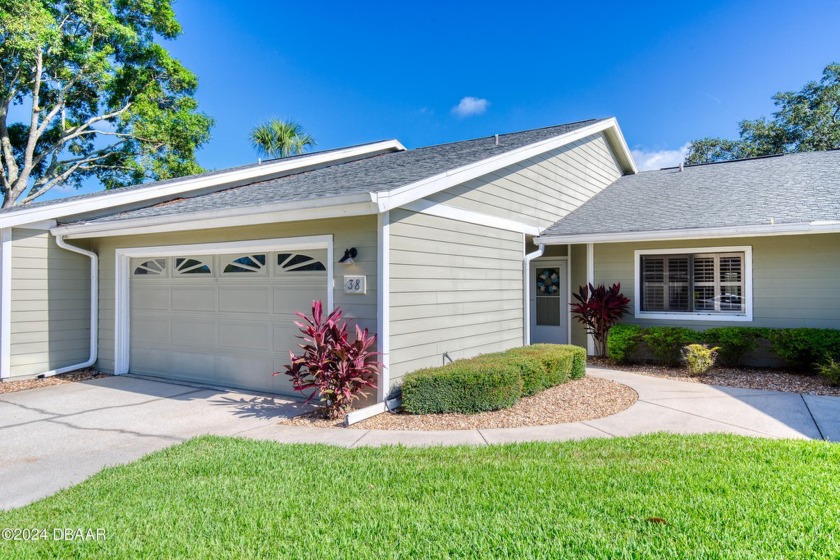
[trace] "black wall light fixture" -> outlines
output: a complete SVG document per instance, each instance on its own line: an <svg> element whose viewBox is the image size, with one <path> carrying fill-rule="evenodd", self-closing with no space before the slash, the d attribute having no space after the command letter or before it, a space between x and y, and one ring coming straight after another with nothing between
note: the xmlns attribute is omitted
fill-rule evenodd
<svg viewBox="0 0 840 560"><path fill-rule="evenodd" d="M345 249L344 255L338 262L342 264L354 264L354 260L358 254L357 249L354 247L349 249Z"/></svg>

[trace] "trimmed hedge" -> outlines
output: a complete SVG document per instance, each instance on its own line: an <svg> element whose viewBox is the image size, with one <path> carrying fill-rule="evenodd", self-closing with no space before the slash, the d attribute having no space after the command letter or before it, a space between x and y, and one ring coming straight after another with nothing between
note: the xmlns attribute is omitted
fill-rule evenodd
<svg viewBox="0 0 840 560"><path fill-rule="evenodd" d="M628 324L613 326L608 339L608 357L620 362L632 362L640 343L644 342L658 361L671 364L678 364L680 347L693 343L707 344L718 347L723 363L732 366L741 365L745 356L756 349L762 340L768 341L772 353L793 368L813 370L829 357L840 357L840 330L808 328L778 329L747 327L723 327L697 331L679 327L653 327L645 328Z"/></svg>
<svg viewBox="0 0 840 560"><path fill-rule="evenodd" d="M796 328L792 329L782 329L769 331L769 338L773 352L791 365L802 369L814 367L828 358L835 358L840 357L840 330L808 328Z"/></svg>
<svg viewBox="0 0 840 560"><path fill-rule="evenodd" d="M681 349L687 345L702 342L699 337L698 332L687 328L679 327L649 327L645 332L643 340L647 345L650 350L659 361L671 365L679 365L681 360Z"/></svg>
<svg viewBox="0 0 840 560"><path fill-rule="evenodd" d="M745 355L755 350L760 340L768 338L770 329L743 327L721 327L704 330L702 336L705 342L719 348L718 353L722 363L729 366L740 366Z"/></svg>
<svg viewBox="0 0 840 560"><path fill-rule="evenodd" d="M460 360L442 367L421 370L406 376L402 388L403 409L410 413L416 414L445 413L449 412L474 413L508 408L518 401L522 392L522 381L519 371L514 367L506 363L495 364L479 361Z"/></svg>
<svg viewBox="0 0 840 560"><path fill-rule="evenodd" d="M521 396L529 396L551 387L585 376L586 354L583 348L566 345L538 344L526 347L515 348L502 353L487 354L468 359L458 360L444 366L416 371L405 376L402 387L402 406L405 411L414 414L446 413L455 412L466 414L508 408L517 402Z"/></svg>
<svg viewBox="0 0 840 560"><path fill-rule="evenodd" d="M607 341L607 353L608 357L619 362L630 362L644 336L644 329L636 325L628 324L621 324L615 326L610 330Z"/></svg>

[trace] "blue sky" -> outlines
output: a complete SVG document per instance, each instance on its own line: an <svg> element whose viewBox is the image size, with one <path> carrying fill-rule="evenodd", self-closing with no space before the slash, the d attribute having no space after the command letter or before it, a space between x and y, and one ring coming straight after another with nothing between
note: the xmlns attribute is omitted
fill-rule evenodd
<svg viewBox="0 0 840 560"><path fill-rule="evenodd" d="M251 127L272 116L297 119L324 149L395 137L409 148L596 117L616 116L641 165L673 165L686 142L704 136L736 136L738 120L772 113L772 93L800 88L806 81L819 78L823 66L840 59L840 5L835 1L606 3L602 2L228 2L209 0L178 0L174 6L185 33L167 47L200 77L198 96L202 109L216 119L212 141L198 154L201 165L214 170L257 160L247 138ZM476 99L464 103L474 114L452 112L466 96Z"/></svg>

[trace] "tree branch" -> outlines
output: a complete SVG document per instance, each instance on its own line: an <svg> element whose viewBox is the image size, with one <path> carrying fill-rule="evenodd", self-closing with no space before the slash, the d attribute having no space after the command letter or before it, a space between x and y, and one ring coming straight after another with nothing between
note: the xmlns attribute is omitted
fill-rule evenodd
<svg viewBox="0 0 840 560"><path fill-rule="evenodd" d="M71 176L74 172L88 164L105 158L111 155L110 150L123 142L120 142L103 149L109 151L103 154L101 149L100 154L96 156L90 156L73 160L67 160L58 163L55 168L71 163L72 165L59 174L49 177L45 174L32 188L29 194L20 201L20 204L25 204L42 195Z"/></svg>
<svg viewBox="0 0 840 560"><path fill-rule="evenodd" d="M14 155L7 127L7 114L8 106L5 105L0 108L0 149L2 149L2 157L5 163L5 166L8 172L8 177L4 172L3 179L7 194L18 177L19 171Z"/></svg>
<svg viewBox="0 0 840 560"><path fill-rule="evenodd" d="M133 136L129 134L114 133L106 131L100 131L89 128L94 124L120 115L129 109L133 103L129 102L120 109L106 114L93 117L84 123L68 130L54 143L52 147L39 154L33 161L33 166L37 166L48 157L55 156L61 152L68 141L81 136L91 134L100 134L106 136L114 136L122 138L132 138Z"/></svg>
<svg viewBox="0 0 840 560"><path fill-rule="evenodd" d="M31 111L29 132L24 153L23 165L19 175L13 183L12 188L7 195L7 199L5 203L8 204L10 199L14 202L26 188L28 184L29 177L33 168L33 159L38 139L38 121L40 110L39 104L40 100L40 90L42 81L43 63L43 50L38 46L34 72L34 85L32 91L32 107Z"/></svg>

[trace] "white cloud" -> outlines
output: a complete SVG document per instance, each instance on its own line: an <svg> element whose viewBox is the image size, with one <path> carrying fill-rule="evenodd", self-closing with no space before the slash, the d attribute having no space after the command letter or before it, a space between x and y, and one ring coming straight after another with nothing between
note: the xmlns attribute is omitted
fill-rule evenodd
<svg viewBox="0 0 840 560"><path fill-rule="evenodd" d="M480 115L485 113L490 103L487 99L472 97L473 96L468 96L461 99L457 106L452 108L451 112L455 115L462 118L475 115Z"/></svg>
<svg viewBox="0 0 840 560"><path fill-rule="evenodd" d="M639 170L651 170L677 166L684 161L689 149L690 143L686 143L678 149L672 150L649 151L641 149L635 149L631 151Z"/></svg>

